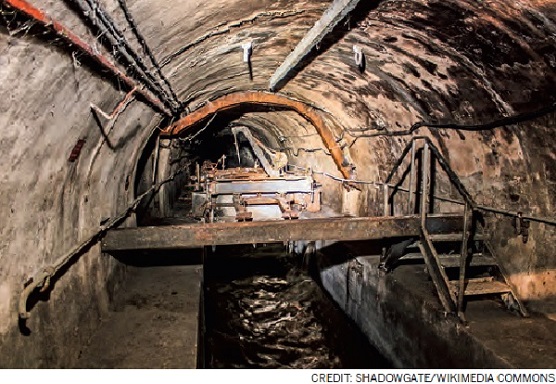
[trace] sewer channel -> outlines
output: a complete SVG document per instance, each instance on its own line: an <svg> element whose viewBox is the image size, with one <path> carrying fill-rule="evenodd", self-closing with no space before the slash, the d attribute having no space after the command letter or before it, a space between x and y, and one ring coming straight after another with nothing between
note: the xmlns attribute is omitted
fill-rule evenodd
<svg viewBox="0 0 556 384"><path fill-rule="evenodd" d="M206 252L204 273L204 322L202 340L204 351L201 366L208 368L390 368L390 364L369 342L366 338L301 265L300 258L287 254L282 246L276 245L254 247L250 246L233 246L219 247L213 252Z"/></svg>

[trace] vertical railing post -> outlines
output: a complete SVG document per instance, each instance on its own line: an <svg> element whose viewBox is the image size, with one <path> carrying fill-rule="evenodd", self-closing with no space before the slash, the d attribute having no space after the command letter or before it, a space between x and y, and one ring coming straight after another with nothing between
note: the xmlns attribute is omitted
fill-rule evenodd
<svg viewBox="0 0 556 384"><path fill-rule="evenodd" d="M408 214L412 216L415 212L416 190L416 185L415 187L416 180L415 157L416 141L414 140L412 141L411 154L410 175L409 186L408 209Z"/></svg>
<svg viewBox="0 0 556 384"><path fill-rule="evenodd" d="M420 208L421 212L421 224L423 228L426 228L426 219L428 211L429 201L429 192L431 180L430 179L430 166L431 166L429 145L426 141L423 148L422 157L422 179L421 204Z"/></svg>
<svg viewBox="0 0 556 384"><path fill-rule="evenodd" d="M469 252L468 251L468 242L470 235L470 231L472 222L472 218L473 212L470 206L469 202L466 202L464 210L464 222L462 243L461 247L459 279L458 286L458 290L457 307L458 315L463 322L465 319L463 312L464 301L465 287L465 280L467 261Z"/></svg>
<svg viewBox="0 0 556 384"><path fill-rule="evenodd" d="M384 200L384 216L390 216L390 212L389 193L389 187L387 183L386 182L383 186Z"/></svg>
<svg viewBox="0 0 556 384"><path fill-rule="evenodd" d="M450 289L447 275L441 264L437 251L435 249L427 228L427 216L429 209L429 203L431 184L431 155L429 142L425 141L421 156L421 180L421 200L420 205L421 227L421 239L419 247L424 257L429 274L438 293L440 301L447 312L452 313L456 312L456 299L455 295Z"/></svg>

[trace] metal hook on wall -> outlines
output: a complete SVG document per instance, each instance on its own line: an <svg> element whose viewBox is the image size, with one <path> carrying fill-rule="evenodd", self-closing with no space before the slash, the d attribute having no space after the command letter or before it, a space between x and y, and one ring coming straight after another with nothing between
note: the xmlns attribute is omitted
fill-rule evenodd
<svg viewBox="0 0 556 384"><path fill-rule="evenodd" d="M248 42L241 45L241 46L243 50L243 61L247 63L251 60L250 59L252 52L252 42Z"/></svg>
<svg viewBox="0 0 556 384"><path fill-rule="evenodd" d="M354 58L355 62L360 72L364 72L365 68L365 58L361 48L355 45L353 46Z"/></svg>
<svg viewBox="0 0 556 384"><path fill-rule="evenodd" d="M252 81L253 77L253 71L251 61L251 57L253 48L253 44L252 42L248 42L241 45L241 46L243 50L243 61L247 63L249 72L249 77Z"/></svg>

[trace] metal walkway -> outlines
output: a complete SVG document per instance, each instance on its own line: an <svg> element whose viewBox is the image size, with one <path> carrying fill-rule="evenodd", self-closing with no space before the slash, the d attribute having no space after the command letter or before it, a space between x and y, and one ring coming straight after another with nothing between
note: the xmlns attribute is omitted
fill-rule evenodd
<svg viewBox="0 0 556 384"><path fill-rule="evenodd" d="M205 246L220 245L275 243L302 240L312 241L319 240L336 240L340 241L373 240L398 237L419 236L420 232L420 216L413 215L404 217L374 217L307 219L246 222L224 222L116 229L108 232L102 241L102 251L107 252L144 249L176 249L197 248ZM459 220L458 218L430 216L430 225L437 226L451 226L452 222Z"/></svg>

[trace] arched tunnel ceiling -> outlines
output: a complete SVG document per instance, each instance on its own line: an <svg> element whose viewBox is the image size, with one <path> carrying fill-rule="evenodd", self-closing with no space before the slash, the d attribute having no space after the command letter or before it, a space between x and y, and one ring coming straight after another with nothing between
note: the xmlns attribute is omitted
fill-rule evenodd
<svg viewBox="0 0 556 384"><path fill-rule="evenodd" d="M376 123L395 130L397 124L406 125L420 118L438 120L450 118L467 122L531 110L553 102L556 79L554 4L550 1L493 1L487 2L465 1L384 1L380 2L362 2L347 21L336 28L309 57L310 61L281 91L340 114L347 126ZM328 6L328 2L307 1L303 2L281 1L242 2L166 1L129 1L129 7L179 97L190 110L207 100L237 90L268 89L268 81L273 72ZM253 41L252 69L253 79L249 78L248 66L242 60L241 43ZM362 74L358 72L353 59L353 45L360 45L366 57L366 71Z"/></svg>
<svg viewBox="0 0 556 384"><path fill-rule="evenodd" d="M471 124L536 110L555 102L556 68L556 4L553 0L491 1L487 2L419 0L409 1L360 2L358 7L312 50L278 94L317 108L345 157L327 170L337 172L345 165L357 167L357 176L371 180L380 179L401 152L408 138L376 137L367 140L360 135L406 130L417 121L448 122ZM121 4L126 4L183 107L182 117L226 95L249 91L267 91L269 78L332 2L304 1L217 2L191 1L104 0L99 2L122 30L137 52L145 54L129 29ZM460 132L422 129L415 133L432 135L463 177L482 174L486 177L500 175L503 169L511 169L513 160L528 158L533 149L524 150L524 138L517 128L508 126L496 132ZM298 155L308 149L325 157L334 144L325 147L308 120L282 111L259 111L244 107L237 123L251 127L276 148ZM114 60L110 52L87 26L75 5L86 0L32 2L91 45L92 51ZM61 83L68 89L72 86L60 80L71 78L83 56L61 42L56 48L68 61L50 85L49 93L65 101L72 92L55 93ZM116 81L115 93L96 93L93 98L102 109L109 110L123 98L121 84ZM19 48L17 32L9 53L25 65L33 46ZM153 112L143 106L133 105L149 131L153 126ZM240 45L247 42L253 42L252 79ZM84 92L76 85L78 103L85 101L79 113L87 116L87 124L93 123ZM365 71L359 71L353 56L353 46L360 47L366 58ZM136 127L126 133L115 133L125 138L135 135L142 141L150 134L144 131L138 137ZM495 161L497 167L489 167L492 150L509 155ZM48 72L42 67L29 74L41 82ZM87 126L81 136L98 135L96 128ZM120 119L125 126L134 118L126 112ZM19 85L17 100L21 94L28 99L26 87ZM97 75L104 72L93 66L88 69ZM129 146L137 146L136 140L129 140ZM31 104L24 107L36 114ZM56 163L62 166L63 154ZM54 54L49 60L59 60ZM77 125L78 112L74 109Z"/></svg>
<svg viewBox="0 0 556 384"><path fill-rule="evenodd" d="M504 116L533 111L556 102L556 44L555 3L551 1L399 1L363 2L314 49L279 93L304 101L321 109L340 124L333 129L336 137L344 136L339 130L365 127L389 131L406 129L418 121L469 123L485 122ZM155 7L152 2L139 0L128 2L130 8L179 98L188 112L198 109L208 101L230 93L252 90L267 90L270 77L296 45L329 6L331 2L313 1L296 2L290 1L245 3L240 1L222 3L158 1ZM404 144L399 140L376 140L355 145L351 151L359 170L367 164L393 161ZM266 127L284 136L296 136L294 129L277 111L276 124ZM253 42L251 80L247 64L243 62L241 44ZM360 72L354 62L353 45L362 48L366 61L365 72ZM472 133L459 134L455 137L476 137L488 146L497 140L488 135ZM322 147L322 143L304 138L297 147ZM459 168L471 174L478 169L463 164ZM438 140L449 139L449 134L432 132ZM251 126L259 126L262 122L245 116ZM364 176L374 178L377 171L368 170ZM510 151L519 152L514 141ZM345 135L350 144L356 137Z"/></svg>
<svg viewBox="0 0 556 384"><path fill-rule="evenodd" d="M466 1L431 1L364 1L319 44L294 72L294 77L278 92L321 108L340 123L340 130L367 127L389 131L406 129L418 121L475 123L535 110L556 101L556 55L554 51L556 44L555 4L551 1L486 2ZM188 112L198 109L208 101L230 93L251 90L267 90L269 78L328 7L330 2L314 1L296 2L290 1L245 3L240 1L222 3L158 1L155 7L151 1L129 1L130 8L179 98ZM359 165L388 160L390 148L397 154L403 144L386 139L354 146L354 161ZM278 125L268 126L284 136L296 136L287 120L277 117ZM243 62L241 44L253 42L251 78L247 64ZM353 45L362 48L366 61L365 71L361 73L354 62ZM360 148L367 150L370 144L373 154L358 154ZM308 144L301 142L300 147L318 146L319 141ZM335 137L343 136L335 127ZM350 142L355 139L346 134L346 140ZM260 119L250 125L259 126ZM482 135L466 134L471 137Z"/></svg>
<svg viewBox="0 0 556 384"><path fill-rule="evenodd" d="M403 129L420 120L472 123L537 109L555 102L556 64L556 28L553 1L445 1L421 0L409 1L364 1L320 43L294 71L292 77L279 92L321 108L348 129L364 127L392 130ZM252 90L267 90L269 79L279 65L329 6L331 2L315 1L206 2L202 1L131 0L124 1L169 81L186 114L207 102L233 92ZM85 1L67 1L62 2L50 1L37 5L91 44L94 51L110 56L80 18L77 5ZM143 52L130 33L120 5L114 0L100 1L138 51ZM361 48L366 60L366 71L359 72L353 57L354 46ZM253 42L251 68L243 61L241 44Z"/></svg>
<svg viewBox="0 0 556 384"><path fill-rule="evenodd" d="M487 2L422 0L406 1L386 1L360 2L356 9L313 49L278 94L317 107L340 145L358 168L367 168L365 177L375 177L379 167L366 165L392 162L403 146L405 139L380 138L358 141L360 133L405 130L417 121L466 123L483 122L505 116L533 111L555 102L556 68L556 3L551 0L491 1ZM130 31L120 4L126 4L184 109L180 116L185 116L209 102L234 93L257 90L267 91L269 78L331 3L327 1L268 1L250 2L234 1L218 2L190 1L104 0L99 2L111 16L137 51L145 54ZM241 124L273 132L275 144L280 137L298 138L295 148L322 147L322 141L308 139L315 129L306 121L297 119L295 123L281 111L256 112L246 108ZM112 52L101 45L94 32L87 27L76 4L92 3L88 0L33 2L90 44L94 52L110 57ZM489 133L450 133L433 130L431 134L447 148L442 142L453 137L478 139L488 148L500 140ZM364 72L358 69L353 56L354 45L362 49L366 63ZM242 43L253 42L251 69L243 60ZM508 137L507 130L497 134L506 141L510 152L519 154L518 145ZM471 149L475 158L483 158L484 154L472 144L458 143L450 144ZM459 168L470 174L479 170L460 162ZM74 67L81 57L71 49ZM111 105L115 95L107 95L103 104ZM300 123L308 133L299 135ZM153 116L145 109L146 121ZM68 76L60 73L58 80Z"/></svg>

